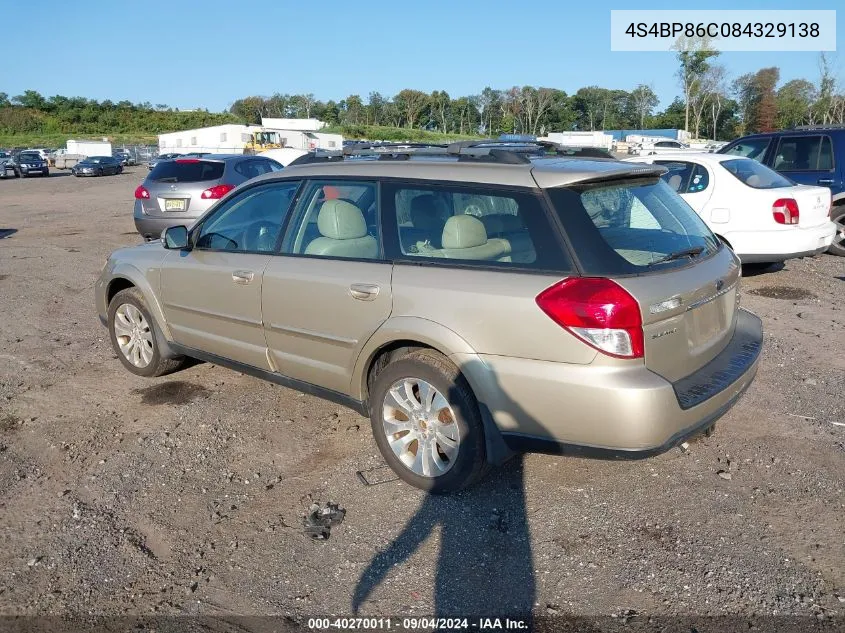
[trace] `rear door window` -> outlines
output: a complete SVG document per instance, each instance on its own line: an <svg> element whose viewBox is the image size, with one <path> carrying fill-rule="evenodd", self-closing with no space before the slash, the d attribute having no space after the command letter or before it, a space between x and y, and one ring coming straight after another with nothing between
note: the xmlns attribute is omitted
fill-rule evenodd
<svg viewBox="0 0 845 633"><path fill-rule="evenodd" d="M710 256L718 250L719 242L706 225L681 197L661 179L644 181L640 180L552 189L548 192L586 274L606 276L647 273L687 265L691 260Z"/></svg>
<svg viewBox="0 0 845 633"><path fill-rule="evenodd" d="M157 163L148 176L150 181L177 183L185 183L218 180L224 175L225 163L218 161L211 161L196 159L177 159L172 161L164 161Z"/></svg>
<svg viewBox="0 0 845 633"><path fill-rule="evenodd" d="M829 137L818 135L810 136L789 136L781 137L775 156L773 168L778 171L792 172L797 171L827 171L833 168L832 146Z"/></svg>
<svg viewBox="0 0 845 633"><path fill-rule="evenodd" d="M483 266L520 267L550 270L571 270L569 262L549 223L540 198L528 190L505 190L480 186L387 184L383 185L384 214L386 241L396 258L414 260L427 260L438 263L476 264Z"/></svg>
<svg viewBox="0 0 845 633"><path fill-rule="evenodd" d="M699 164L686 161L668 161L658 160L653 163L666 167L668 170L661 178L675 191L680 194L689 193L696 193L706 190L709 185L709 176L706 168Z"/></svg>

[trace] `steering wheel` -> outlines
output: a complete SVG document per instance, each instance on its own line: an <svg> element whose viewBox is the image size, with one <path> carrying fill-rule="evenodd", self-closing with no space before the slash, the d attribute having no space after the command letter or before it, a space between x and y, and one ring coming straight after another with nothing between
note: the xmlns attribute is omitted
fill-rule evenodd
<svg viewBox="0 0 845 633"><path fill-rule="evenodd" d="M221 250L238 250L238 243L230 238L219 233L212 232L204 234L200 237L199 244L202 247L209 248L213 248Z"/></svg>
<svg viewBox="0 0 845 633"><path fill-rule="evenodd" d="M280 229L279 225L269 221L260 220L251 224L244 232L244 240L245 250L263 252L269 252L274 251Z"/></svg>

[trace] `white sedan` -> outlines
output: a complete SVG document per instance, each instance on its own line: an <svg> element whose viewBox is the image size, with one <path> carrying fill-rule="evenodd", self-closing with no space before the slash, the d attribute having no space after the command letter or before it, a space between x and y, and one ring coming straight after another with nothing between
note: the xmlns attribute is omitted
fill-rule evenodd
<svg viewBox="0 0 845 633"><path fill-rule="evenodd" d="M837 226L830 220L831 194L827 187L798 185L753 159L721 154L685 153L632 157L625 161L664 165L668 170L662 177L698 214L716 235L728 243L743 263L766 263L783 261L792 258L816 255L827 250L834 238Z"/></svg>

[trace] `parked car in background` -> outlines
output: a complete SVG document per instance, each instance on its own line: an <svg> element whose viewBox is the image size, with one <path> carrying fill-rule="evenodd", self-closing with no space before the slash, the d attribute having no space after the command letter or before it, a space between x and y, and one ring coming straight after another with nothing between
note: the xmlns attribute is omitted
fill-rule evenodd
<svg viewBox="0 0 845 633"><path fill-rule="evenodd" d="M168 160L180 157L182 154L174 153L166 153L159 155L148 162L148 167L151 171L161 160Z"/></svg>
<svg viewBox="0 0 845 633"><path fill-rule="evenodd" d="M131 153L127 151L123 150L118 150L113 153L112 157L120 162L122 166L130 166L135 165L135 160Z"/></svg>
<svg viewBox="0 0 845 633"><path fill-rule="evenodd" d="M668 170L662 177L702 218L713 232L728 243L743 263L770 263L798 257L812 256L826 251L834 239L837 227L830 221L831 195L827 187L799 185L752 159L731 155L708 153L682 153L624 159L628 161L664 166Z"/></svg>
<svg viewBox="0 0 845 633"><path fill-rule="evenodd" d="M15 177L21 177L21 172L12 154L8 152L0 152L0 178Z"/></svg>
<svg viewBox="0 0 845 633"><path fill-rule="evenodd" d="M720 149L718 153L755 159L799 184L828 187L832 196L831 220L837 225L837 232L829 249L830 254L845 256L845 125L828 125L824 126L804 126L772 133L750 135L733 141Z"/></svg>
<svg viewBox="0 0 845 633"><path fill-rule="evenodd" d="M171 185L225 175L250 158L181 160L161 164L154 170L156 193L139 187L142 201L172 223L157 243L121 249L110 255L95 286L96 308L121 363L132 373L152 378L178 369L186 357L199 358L345 404L370 417L376 444L387 462L406 482L423 489L449 493L473 484L493 465L525 450L634 458L660 453L713 426L752 383L763 341L761 319L739 308L740 261L660 177L664 168L609 160L527 156L497 145L487 148L458 144L422 155L413 148L390 152L405 159L379 160L378 150L295 166L251 180L209 206L190 228L178 225L196 194L168 213Z"/></svg>
<svg viewBox="0 0 845 633"><path fill-rule="evenodd" d="M135 192L134 220L137 230L147 241L159 239L165 227L179 225L189 225L212 205L241 183L260 175L282 170L283 166L276 161L260 156L238 154L234 155L207 155L201 158L183 157L158 162Z"/></svg>
<svg viewBox="0 0 845 633"><path fill-rule="evenodd" d="M27 177L33 175L38 175L49 176L49 166L45 158L44 159L38 151L25 150L18 153L14 160L18 167L21 177Z"/></svg>
<svg viewBox="0 0 845 633"><path fill-rule="evenodd" d="M93 156L85 159L79 162L71 168L71 173L77 177L88 176L95 176L116 175L122 173L123 167L119 161L115 158L110 156Z"/></svg>
<svg viewBox="0 0 845 633"><path fill-rule="evenodd" d="M679 141L669 140L663 141L645 142L633 148L632 154L638 156L677 152L687 150L693 151L689 146Z"/></svg>

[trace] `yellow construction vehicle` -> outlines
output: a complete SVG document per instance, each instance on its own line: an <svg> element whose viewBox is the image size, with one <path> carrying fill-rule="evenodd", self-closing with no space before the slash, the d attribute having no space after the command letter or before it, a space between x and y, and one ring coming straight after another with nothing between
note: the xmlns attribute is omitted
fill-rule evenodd
<svg viewBox="0 0 845 633"><path fill-rule="evenodd" d="M254 154L271 149L278 149L283 147L284 139L280 137L280 132L263 130L251 132L251 140L246 145L244 149L244 154Z"/></svg>

